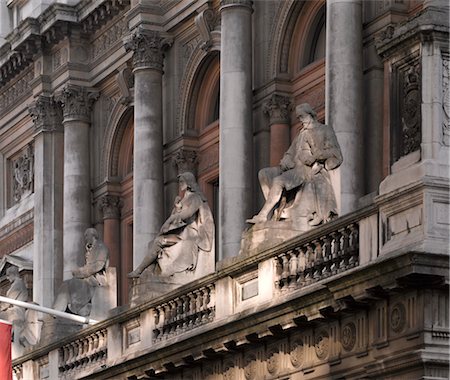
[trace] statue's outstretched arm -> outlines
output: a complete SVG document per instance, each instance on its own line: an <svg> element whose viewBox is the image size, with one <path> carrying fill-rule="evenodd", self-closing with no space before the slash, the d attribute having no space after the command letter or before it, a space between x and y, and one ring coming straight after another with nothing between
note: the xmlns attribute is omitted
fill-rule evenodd
<svg viewBox="0 0 450 380"><path fill-rule="evenodd" d="M79 278L86 278L99 272L103 269L104 269L106 262L105 260L99 260L89 263L88 263L82 267L76 269L72 272L74 277Z"/></svg>

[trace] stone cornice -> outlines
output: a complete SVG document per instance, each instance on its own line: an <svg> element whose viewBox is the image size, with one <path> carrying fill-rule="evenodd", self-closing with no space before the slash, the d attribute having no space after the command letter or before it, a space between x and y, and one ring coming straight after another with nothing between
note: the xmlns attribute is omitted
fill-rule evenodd
<svg viewBox="0 0 450 380"><path fill-rule="evenodd" d="M90 90L85 87L70 85L66 85L57 97L57 101L61 103L63 110L64 122L72 120L77 120L87 122L89 122L91 118L91 110L93 102L98 98L99 92L94 90Z"/></svg>
<svg viewBox="0 0 450 380"><path fill-rule="evenodd" d="M59 104L54 99L52 96L40 95L35 102L30 105L28 110L33 121L35 129L37 133L41 132L62 131L62 110Z"/></svg>
<svg viewBox="0 0 450 380"><path fill-rule="evenodd" d="M270 121L270 125L277 124L290 124L290 114L292 106L291 102L289 97L276 94L274 94L264 103L263 110L264 113L269 116Z"/></svg>
<svg viewBox="0 0 450 380"><path fill-rule="evenodd" d="M138 28L125 43L125 49L128 51L133 51L133 63L134 69L144 68L156 70L163 72L163 61L164 57L162 49L163 43L163 39L158 31L148 30L142 28Z"/></svg>

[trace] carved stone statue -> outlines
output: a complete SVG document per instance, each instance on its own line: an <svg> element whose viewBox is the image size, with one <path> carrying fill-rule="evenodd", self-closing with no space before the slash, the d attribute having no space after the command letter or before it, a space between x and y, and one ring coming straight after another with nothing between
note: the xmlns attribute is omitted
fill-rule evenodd
<svg viewBox="0 0 450 380"><path fill-rule="evenodd" d="M26 347L36 344L36 338L31 329L31 325L33 322L30 313L27 309L17 306L5 303L0 305L0 318L7 320L13 324L14 343L18 342L21 346ZM22 278L20 277L18 269L16 266L11 266L6 271L6 277L11 284L6 294L6 297L16 300L26 302L28 301L28 291Z"/></svg>
<svg viewBox="0 0 450 380"><path fill-rule="evenodd" d="M149 245L148 253L138 267L127 276L132 278L139 277L145 269L149 268L153 275L171 276L177 273L195 270L199 259L199 255L211 252L214 246L214 224L212 214L205 198L198 185L194 176L191 172L184 172L178 176L180 193L183 196L176 196L171 214L161 228L158 236Z"/></svg>
<svg viewBox="0 0 450 380"><path fill-rule="evenodd" d="M337 139L332 128L317 121L317 116L309 104L297 105L295 112L303 127L283 157L279 166L262 169L259 173L260 184L266 201L260 212L247 222L251 224L263 223L269 220L280 221L290 221L294 224L301 224L300 219L305 218L309 227L318 225L331 219L337 215L337 209L335 196L330 180L329 171L340 166L343 159Z"/></svg>
<svg viewBox="0 0 450 380"><path fill-rule="evenodd" d="M97 288L106 285L106 272L109 262L109 250L99 238L97 231L93 228L87 228L84 234L85 240L85 266L73 270L73 278L63 282L58 292L53 308L57 310L68 312L86 317L90 315L92 306L92 299Z"/></svg>

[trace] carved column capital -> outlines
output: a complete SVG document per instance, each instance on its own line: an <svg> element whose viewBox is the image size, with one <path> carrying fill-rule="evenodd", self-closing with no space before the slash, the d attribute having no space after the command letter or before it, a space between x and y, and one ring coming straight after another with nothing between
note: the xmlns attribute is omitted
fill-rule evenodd
<svg viewBox="0 0 450 380"><path fill-rule="evenodd" d="M28 110L34 124L35 131L39 133L39 132L43 132L62 131L62 110L60 104L55 100L53 96L40 95L35 102L29 105Z"/></svg>
<svg viewBox="0 0 450 380"><path fill-rule="evenodd" d="M252 5L253 5L253 1L249 0L221 0L220 3L220 11L221 11L226 8L237 7L237 6L242 7L248 8L251 12L253 10Z"/></svg>
<svg viewBox="0 0 450 380"><path fill-rule="evenodd" d="M292 104L289 97L276 94L273 94L270 99L266 101L263 107L263 112L269 116L270 121L270 125L277 124L290 124L290 113L292 109Z"/></svg>
<svg viewBox="0 0 450 380"><path fill-rule="evenodd" d="M120 210L123 206L123 202L121 201L120 197L112 195L105 195L100 198L99 204L99 208L103 215L103 219L116 219L120 218Z"/></svg>
<svg viewBox="0 0 450 380"><path fill-rule="evenodd" d="M134 69L143 68L153 69L162 72L163 70L163 61L164 57L163 52L163 38L161 37L159 32L155 31L138 28L125 43L125 49L128 51L133 51L133 63Z"/></svg>
<svg viewBox="0 0 450 380"><path fill-rule="evenodd" d="M64 121L73 120L79 120L89 122L91 110L93 103L99 96L99 91L89 90L84 87L73 85L66 85L57 98L60 103L61 103L63 110Z"/></svg>
<svg viewBox="0 0 450 380"><path fill-rule="evenodd" d="M194 173L196 172L196 168L198 161L198 155L195 149L180 148L173 157L173 163L177 166L179 174L188 171Z"/></svg>

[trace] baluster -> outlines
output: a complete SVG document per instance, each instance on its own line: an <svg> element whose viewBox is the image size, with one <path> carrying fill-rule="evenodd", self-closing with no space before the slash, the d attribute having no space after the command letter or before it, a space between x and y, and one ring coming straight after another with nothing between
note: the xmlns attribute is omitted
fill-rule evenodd
<svg viewBox="0 0 450 380"><path fill-rule="evenodd" d="M289 266L289 289L295 289L297 285L297 279L298 261L297 252L294 250L290 250L288 253L290 257Z"/></svg>
<svg viewBox="0 0 450 380"><path fill-rule="evenodd" d="M305 279L306 259L306 249L304 246L297 249L299 261L298 259L297 275L298 277L297 281L298 285L303 286L305 283Z"/></svg>
<svg viewBox="0 0 450 380"><path fill-rule="evenodd" d="M191 292L188 294L189 298L189 302L190 304L189 309L188 328L190 329L193 327L195 319L196 299L196 295L192 292Z"/></svg>
<svg viewBox="0 0 450 380"><path fill-rule="evenodd" d="M201 314L202 306L203 302L202 295L199 289L198 289L194 291L194 292L196 296L196 301L195 316L194 325L195 325L201 321Z"/></svg>
<svg viewBox="0 0 450 380"><path fill-rule="evenodd" d="M331 275L332 256L331 251L331 237L328 235L321 237L321 241L323 257L324 266L322 271L322 275L323 277L327 277Z"/></svg>
<svg viewBox="0 0 450 380"><path fill-rule="evenodd" d="M164 310L163 329L163 335L169 335L170 333L170 316L171 310L170 312L171 307L169 303L165 303L164 305L163 303Z"/></svg>
<svg viewBox="0 0 450 380"><path fill-rule="evenodd" d="M273 260L275 260L275 271L276 279L275 284L278 289L281 289L282 285L283 285L282 282L281 278L282 274L282 266L281 257L277 257Z"/></svg>
<svg viewBox="0 0 450 380"><path fill-rule="evenodd" d="M284 253L281 255L282 265L282 271L281 280L283 285L281 286L285 287L287 285L289 277L289 257L288 253Z"/></svg>
<svg viewBox="0 0 450 380"><path fill-rule="evenodd" d="M311 283L312 282L313 268L314 253L313 248L311 244L307 244L306 247L306 255L305 264L306 262L305 269L305 285L307 285Z"/></svg>
<svg viewBox="0 0 450 380"><path fill-rule="evenodd" d="M215 302L216 304L215 295L215 288L214 284L211 284L207 286L209 295L209 301L207 305L208 315L208 320L210 321L214 319L215 313Z"/></svg>
<svg viewBox="0 0 450 380"><path fill-rule="evenodd" d="M206 287L201 289L202 294L202 298L203 302L202 302L201 321L202 323L207 322L207 306L209 302L209 292L207 288Z"/></svg>
<svg viewBox="0 0 450 380"><path fill-rule="evenodd" d="M342 250L343 252L342 257L343 259L340 266L341 271L346 270L349 266L349 265L350 245L349 247L350 239L350 231L347 227L342 230L343 239Z"/></svg>
<svg viewBox="0 0 450 380"><path fill-rule="evenodd" d="M89 346L89 337L87 337L83 339L82 344L82 354L81 363L80 363L82 367L87 365L88 360Z"/></svg>
<svg viewBox="0 0 450 380"><path fill-rule="evenodd" d="M323 263L322 248L319 240L315 240L311 243L313 244L314 256L314 261L313 266L314 264L313 270L314 268L313 275L313 279L316 281L320 280L322 272Z"/></svg>
<svg viewBox="0 0 450 380"><path fill-rule="evenodd" d="M183 295L182 297L181 295L182 305L182 326L182 331L186 331L188 326L188 322L189 310L190 304L188 295Z"/></svg>
<svg viewBox="0 0 450 380"><path fill-rule="evenodd" d="M331 249L332 253L332 257L331 274L334 275L338 273L339 264L339 260L340 240L340 234L335 231L331 233L332 245Z"/></svg>
<svg viewBox="0 0 450 380"><path fill-rule="evenodd" d="M355 266L359 265L359 228L358 224L354 223L353 223L349 226L350 228L350 252L349 263L350 267L355 267Z"/></svg>

